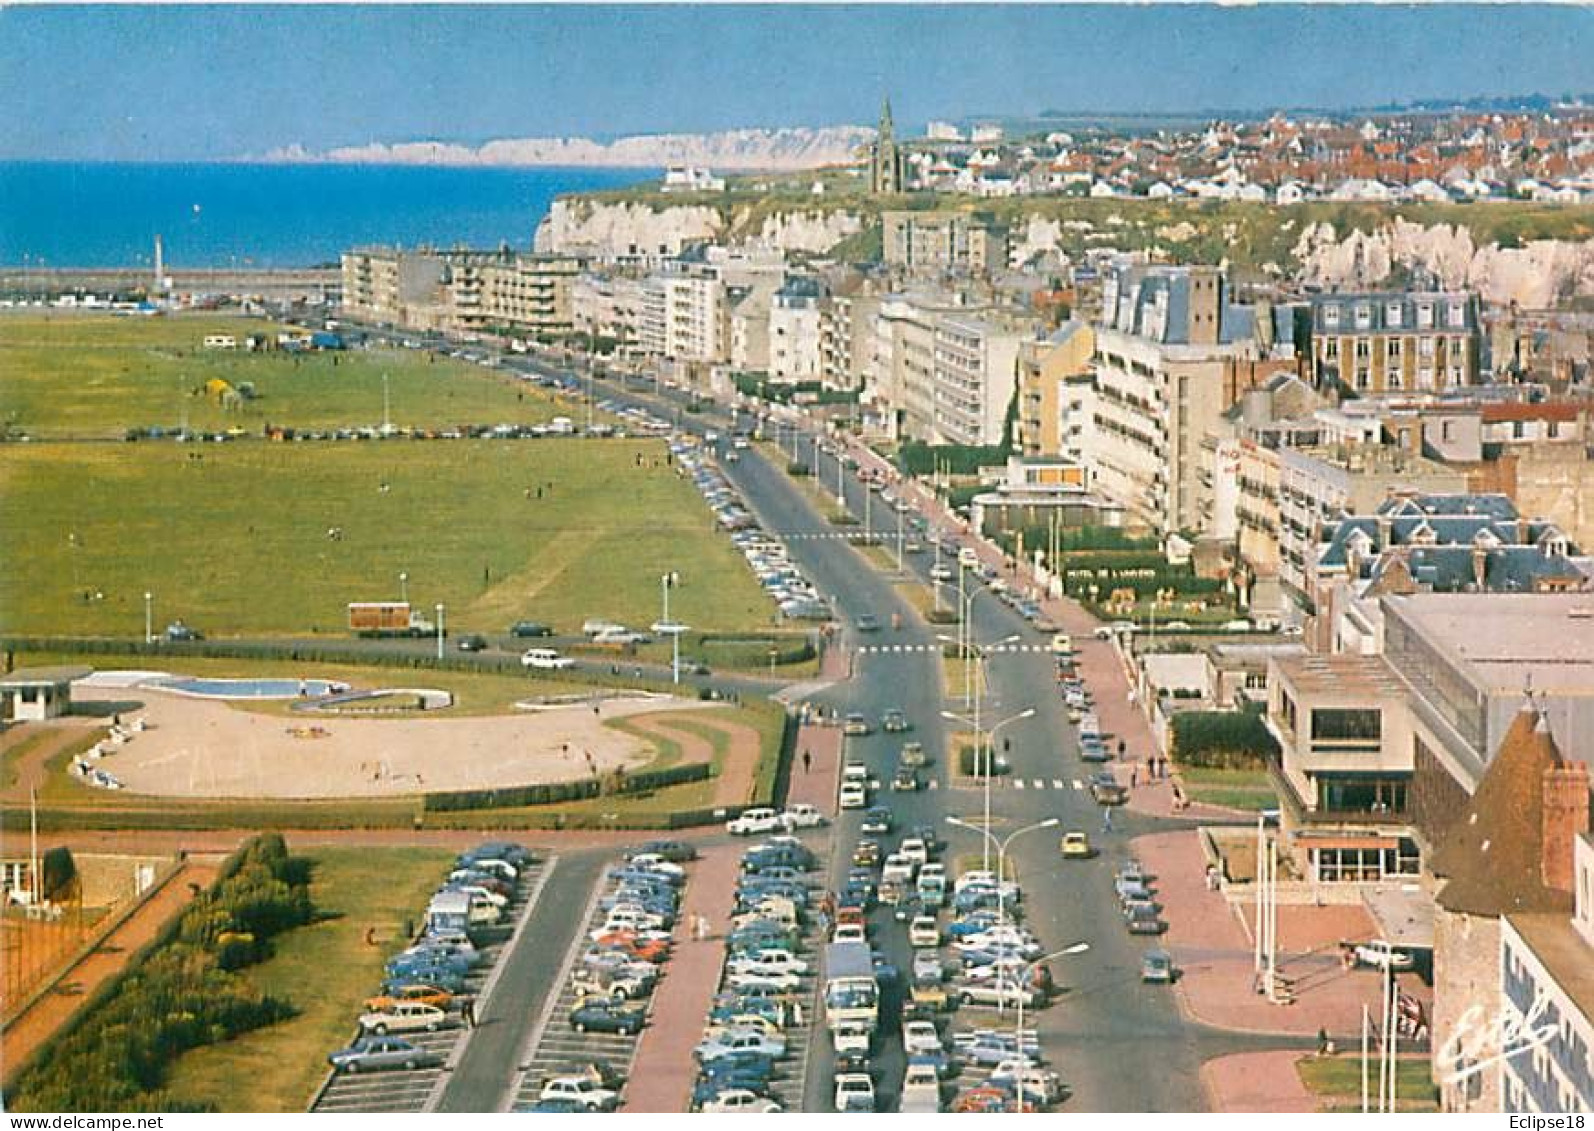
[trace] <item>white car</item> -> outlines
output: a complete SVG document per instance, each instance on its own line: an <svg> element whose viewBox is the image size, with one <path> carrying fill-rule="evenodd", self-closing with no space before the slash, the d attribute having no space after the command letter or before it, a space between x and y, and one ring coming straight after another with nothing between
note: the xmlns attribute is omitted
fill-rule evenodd
<svg viewBox="0 0 1594 1131"><path fill-rule="evenodd" d="M540 1101L561 1100L572 1101L591 1111L611 1111L618 1105L619 1097L618 1093L601 1087L588 1077L579 1076L553 1078L543 1088L539 1096Z"/></svg>
<svg viewBox="0 0 1594 1131"><path fill-rule="evenodd" d="M628 862L628 867L655 873L676 878L684 878L685 870L682 866L666 859L658 854L646 853L631 857Z"/></svg>
<svg viewBox="0 0 1594 1131"><path fill-rule="evenodd" d="M804 803L788 806L780 815L780 821L785 828L807 828L820 827L827 823L827 818L815 805Z"/></svg>
<svg viewBox="0 0 1594 1131"><path fill-rule="evenodd" d="M989 1083L1009 1088L1016 1091L1020 1084L1026 1101L1034 1100L1044 1104L1056 1103L1063 1095L1062 1078L1054 1071L1042 1068L1027 1060L1015 1058L998 1064L987 1079Z"/></svg>
<svg viewBox="0 0 1594 1131"><path fill-rule="evenodd" d="M910 837L903 840L897 850L897 854L913 862L916 866L921 867L929 863L929 855L928 848L924 840L918 837Z"/></svg>
<svg viewBox="0 0 1594 1131"><path fill-rule="evenodd" d="M892 853L886 858L882 868L881 879L882 883L894 881L911 884L914 880L916 865L900 853Z"/></svg>
<svg viewBox="0 0 1594 1131"><path fill-rule="evenodd" d="M1386 941L1377 940L1359 945L1355 948L1354 955L1357 964L1381 968L1389 968L1399 971L1414 969L1415 963L1414 957L1408 952L1395 948Z"/></svg>
<svg viewBox="0 0 1594 1131"><path fill-rule="evenodd" d="M860 923L843 923L836 926L833 931L831 938L831 943L867 942L866 927Z"/></svg>
<svg viewBox="0 0 1594 1131"><path fill-rule="evenodd" d="M841 787L838 804L840 808L846 810L862 809L867 808L869 799L866 788L860 784L848 782Z"/></svg>
<svg viewBox="0 0 1594 1131"><path fill-rule="evenodd" d="M444 1010L434 1005L419 1001L396 1001L383 1010L372 1011L360 1016L359 1023L362 1029L380 1035L394 1032L434 1031L449 1024L448 1016Z"/></svg>
<svg viewBox="0 0 1594 1131"><path fill-rule="evenodd" d="M935 916L925 915L913 919L909 927L909 939L910 945L917 948L924 947L932 948L940 946L941 932Z"/></svg>
<svg viewBox="0 0 1594 1131"><path fill-rule="evenodd" d="M727 964L731 970L777 973L805 974L808 970L808 963L785 950L777 949L770 949L732 957Z"/></svg>
<svg viewBox="0 0 1594 1131"><path fill-rule="evenodd" d="M959 983L956 989L957 995L964 1004L994 1006L1000 1008L1016 1008L1021 1000L1027 1009L1039 1003L1035 990L1009 979L987 981Z"/></svg>
<svg viewBox="0 0 1594 1131"><path fill-rule="evenodd" d="M761 1114L780 1113L783 1109L776 1101L760 1096L747 1089L729 1089L720 1093L712 1100L702 1105L700 1110L704 1113L723 1114Z"/></svg>
<svg viewBox="0 0 1594 1131"><path fill-rule="evenodd" d="M523 653L521 661L525 668L543 670L565 670L574 667L574 660L551 649L531 649Z"/></svg>
<svg viewBox="0 0 1594 1131"><path fill-rule="evenodd" d="M747 836L779 831L784 827L780 817L773 808L759 807L749 809L726 823L726 831L732 835Z"/></svg>
<svg viewBox="0 0 1594 1131"><path fill-rule="evenodd" d="M867 1055L872 1045L873 1027L865 1022L843 1022L833 1030L832 1035L834 1050L838 1056L853 1053Z"/></svg>
<svg viewBox="0 0 1594 1131"><path fill-rule="evenodd" d="M839 1112L857 1111L870 1112L875 1111L875 1093L871 1077L865 1073L846 1073L837 1076L834 1100L835 1109Z"/></svg>
<svg viewBox="0 0 1594 1131"><path fill-rule="evenodd" d="M935 1054L943 1051L943 1044L938 1030L933 1022L922 1020L905 1022L902 1033L904 1049L908 1056Z"/></svg>

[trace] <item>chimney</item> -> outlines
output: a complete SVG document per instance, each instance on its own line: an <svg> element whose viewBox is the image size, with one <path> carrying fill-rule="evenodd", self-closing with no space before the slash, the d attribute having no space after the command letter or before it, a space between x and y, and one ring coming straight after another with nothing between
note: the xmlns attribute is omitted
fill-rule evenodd
<svg viewBox="0 0 1594 1131"><path fill-rule="evenodd" d="M1573 891L1576 838L1589 830L1589 769L1586 763L1573 762L1560 767L1547 770L1544 775L1541 853L1541 880L1546 887L1568 893Z"/></svg>
<svg viewBox="0 0 1594 1131"><path fill-rule="evenodd" d="M1217 267L1198 266L1189 268L1189 289L1187 337L1191 345L1216 345L1219 339L1220 294L1220 277Z"/></svg>

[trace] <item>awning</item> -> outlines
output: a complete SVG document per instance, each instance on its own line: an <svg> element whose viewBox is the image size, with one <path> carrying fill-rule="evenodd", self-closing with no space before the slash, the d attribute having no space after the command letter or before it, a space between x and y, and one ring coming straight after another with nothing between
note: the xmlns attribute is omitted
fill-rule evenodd
<svg viewBox="0 0 1594 1131"><path fill-rule="evenodd" d="M1393 836L1363 835L1365 836L1332 836L1314 837L1302 836L1298 838L1299 845L1308 849L1365 850L1398 849L1400 838Z"/></svg>
<svg viewBox="0 0 1594 1131"><path fill-rule="evenodd" d="M1432 898L1415 883L1366 889L1362 893L1363 901L1380 934L1398 948L1431 950L1434 945L1434 907Z"/></svg>

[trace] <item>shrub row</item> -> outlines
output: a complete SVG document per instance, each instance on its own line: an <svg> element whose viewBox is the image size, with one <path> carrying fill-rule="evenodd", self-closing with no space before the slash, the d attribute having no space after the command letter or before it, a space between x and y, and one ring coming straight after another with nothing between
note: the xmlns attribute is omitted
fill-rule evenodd
<svg viewBox="0 0 1594 1131"><path fill-rule="evenodd" d="M107 988L25 1073L8 1101L15 1110L62 1111L156 1111L177 1109L163 1089L171 1063L185 1050L226 1040L293 1015L290 1003L258 991L236 971L269 955L273 936L312 920L308 861L290 856L280 835L257 836L229 861L215 885L200 897L132 964L120 980Z"/></svg>
<svg viewBox="0 0 1594 1131"><path fill-rule="evenodd" d="M607 777L486 789L432 792L423 796L423 807L426 812L445 812L476 809L513 808L580 801L607 795L625 795L643 793L669 786L705 780L713 774L710 764L698 762L629 774L615 774Z"/></svg>

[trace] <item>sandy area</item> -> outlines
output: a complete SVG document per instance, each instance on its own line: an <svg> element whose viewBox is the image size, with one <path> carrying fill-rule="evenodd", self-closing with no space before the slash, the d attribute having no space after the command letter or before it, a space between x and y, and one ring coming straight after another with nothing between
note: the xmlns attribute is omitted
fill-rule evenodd
<svg viewBox="0 0 1594 1131"><path fill-rule="evenodd" d="M144 708L123 714L124 721L142 714L149 728L96 764L122 782L129 792L194 797L336 798L517 785L571 779L640 765L654 757L651 745L603 724L604 720L668 710L703 710L708 704L695 700L626 697L579 705L506 716L352 719L313 713L284 717L231 708L226 703L138 689ZM75 700L127 701L128 690L77 686ZM322 737L295 737L312 726L326 732Z"/></svg>

